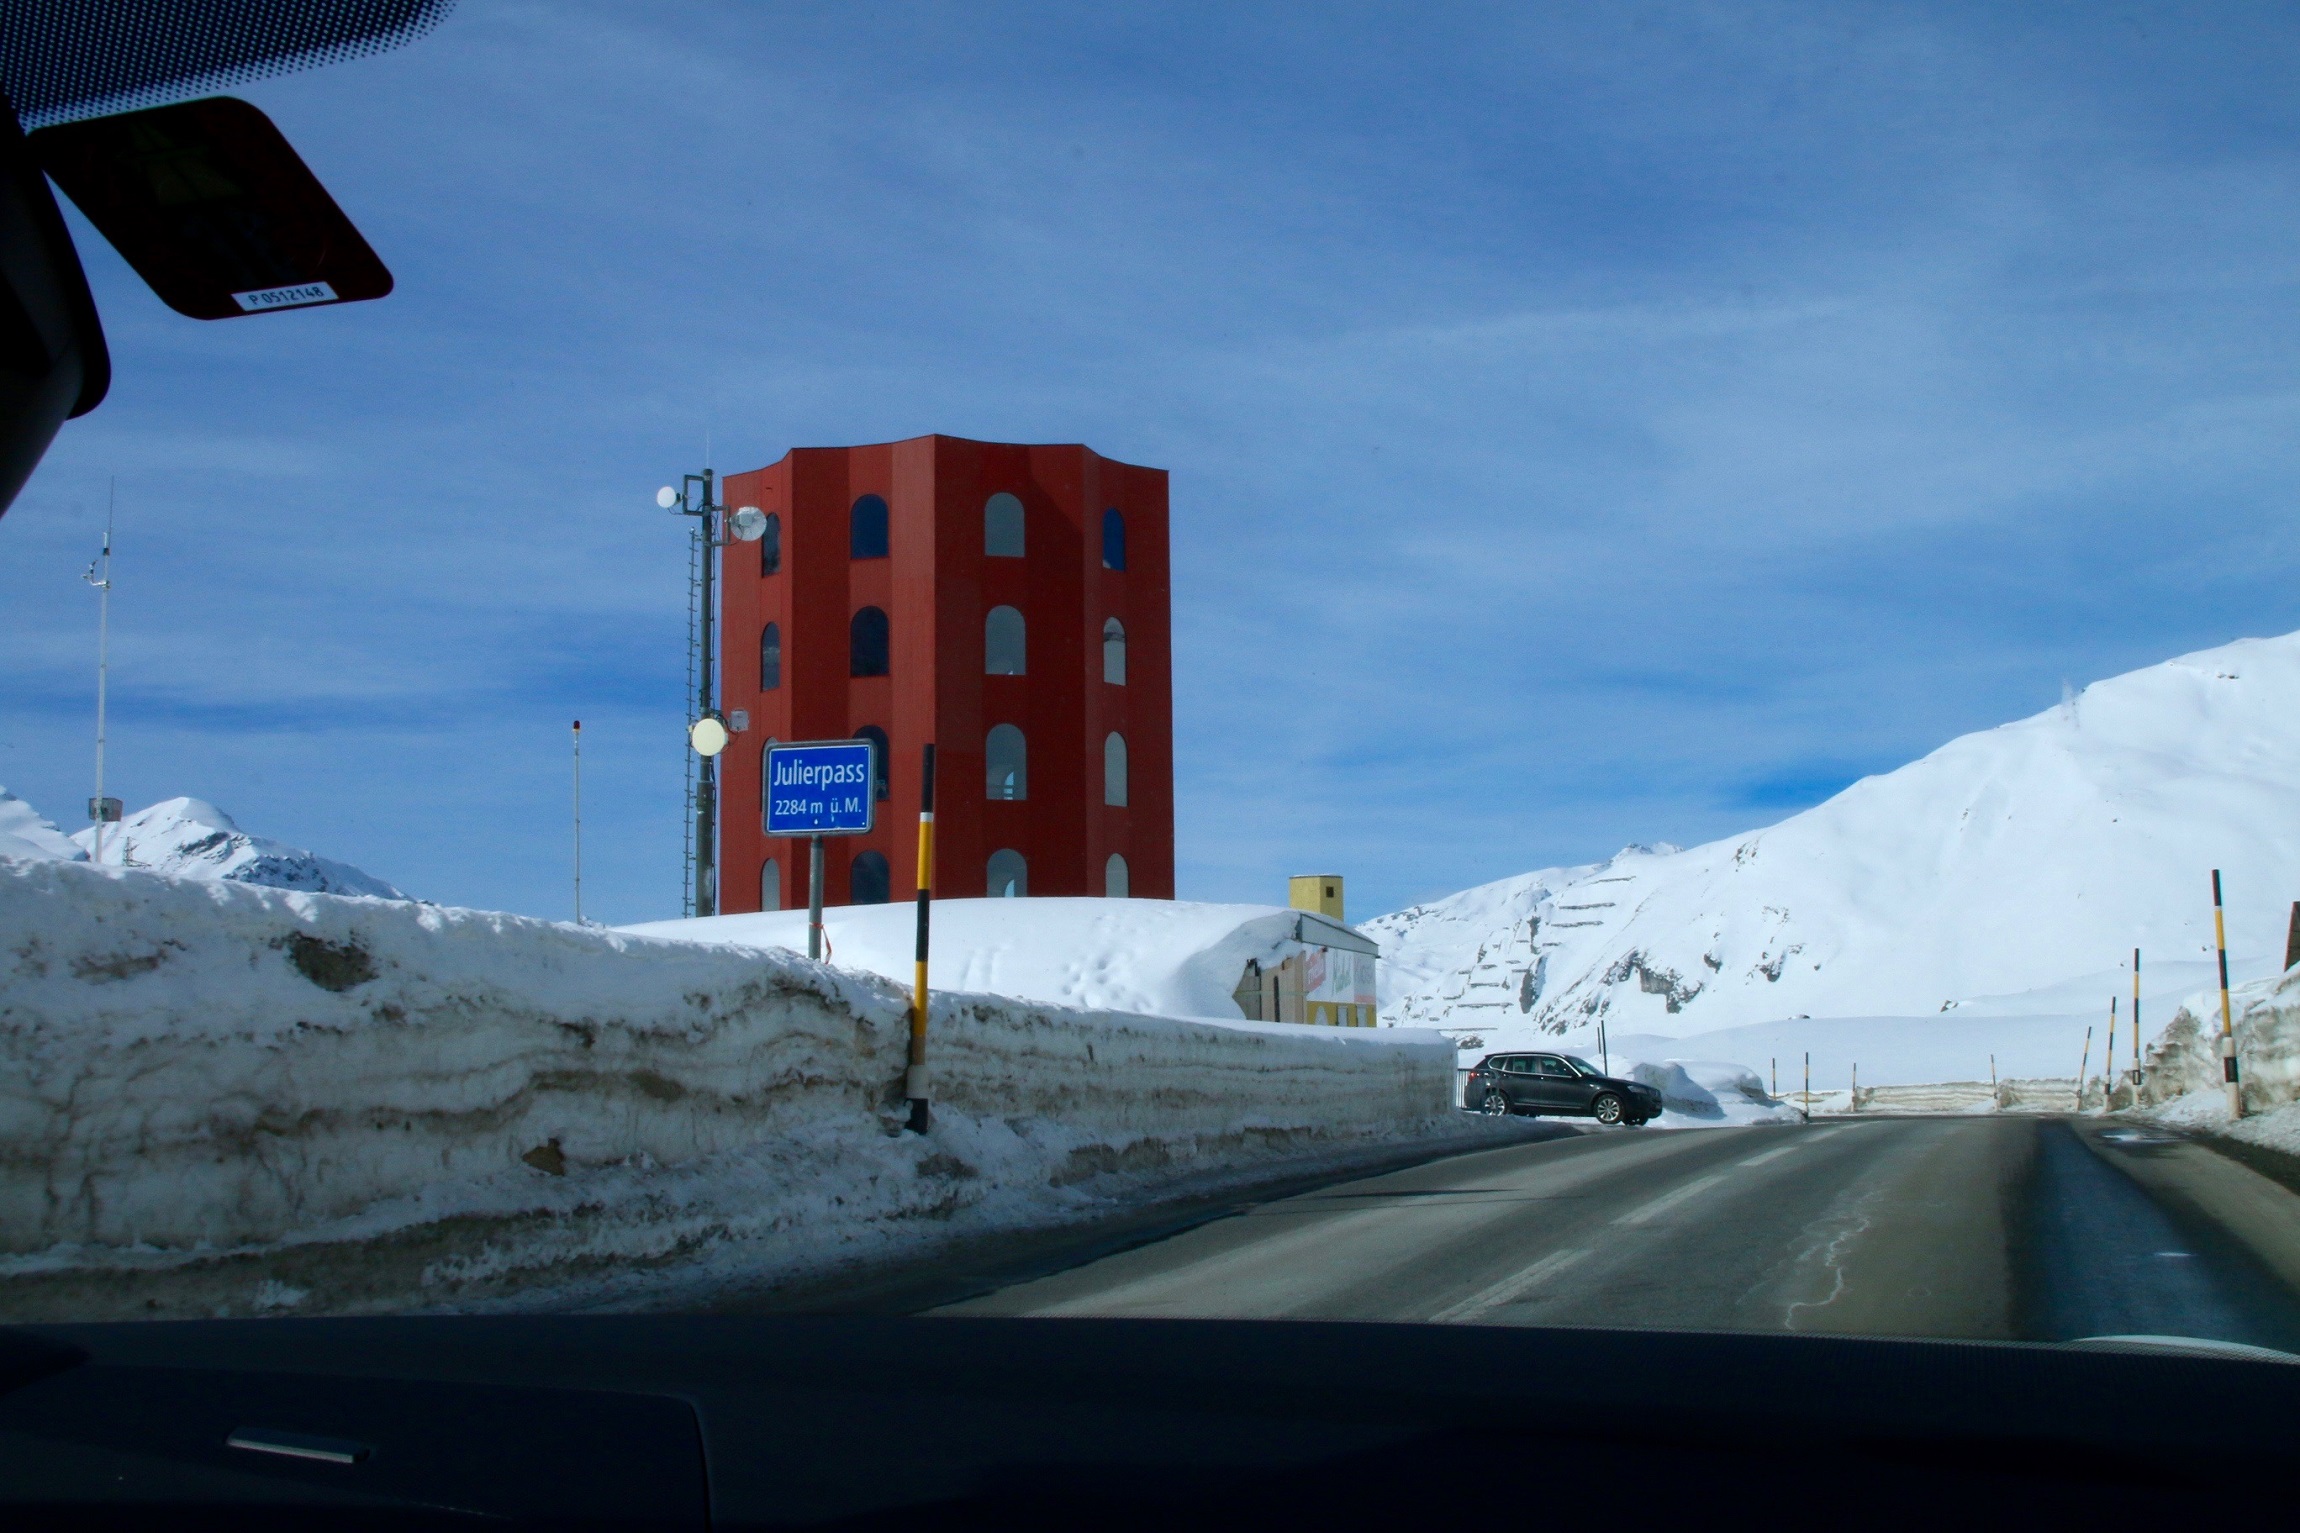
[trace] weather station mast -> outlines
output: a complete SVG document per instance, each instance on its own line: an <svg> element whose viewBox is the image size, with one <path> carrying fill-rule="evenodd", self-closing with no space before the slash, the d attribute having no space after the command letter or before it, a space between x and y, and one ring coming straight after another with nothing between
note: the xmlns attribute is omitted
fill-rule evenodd
<svg viewBox="0 0 2300 1533"><path fill-rule="evenodd" d="M716 554L733 541L756 541L764 532L766 517L757 507L742 507L730 515L718 499L714 472L683 474L680 487L663 486L656 495L658 507L693 519L690 535L689 716L687 769L688 829L682 896L683 916L708 916L717 914L717 758L736 731L718 705Z"/></svg>

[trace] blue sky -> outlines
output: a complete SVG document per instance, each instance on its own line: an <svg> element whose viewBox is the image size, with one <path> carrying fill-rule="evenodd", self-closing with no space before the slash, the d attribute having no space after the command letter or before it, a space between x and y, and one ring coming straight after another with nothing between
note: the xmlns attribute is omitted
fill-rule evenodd
<svg viewBox="0 0 2300 1533"><path fill-rule="evenodd" d="M690 467L755 468L791 447L947 434L1086 444L1173 471L1180 893L1278 901L1290 871L1344 871L1358 916L1635 841L1695 842L1767 822L1957 735L2045 708L2076 684L2235 637L2300 629L2300 521L2292 512L2300 323L2300 19L2272 6L1154 6L464 4L436 34L398 53L249 86L394 268L399 290L382 303L205 325L172 315L78 222L118 369L111 400L65 433L0 530L0 781L66 821L88 793L95 599L78 579L119 481L112 785L133 806L183 792L440 901L567 914L567 720L586 720L586 913L624 921L677 911L685 543L651 492Z"/></svg>

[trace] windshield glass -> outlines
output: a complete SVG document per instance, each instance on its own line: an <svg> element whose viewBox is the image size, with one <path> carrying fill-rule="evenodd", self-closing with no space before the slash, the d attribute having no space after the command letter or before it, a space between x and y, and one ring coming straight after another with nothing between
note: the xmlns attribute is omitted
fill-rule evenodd
<svg viewBox="0 0 2300 1533"><path fill-rule="evenodd" d="M2300 539L2293 527L2300 11L1933 6L1783 15L1769 8L533 4L469 0L400 46L230 84L246 104L112 123L225 88L41 102L35 128L110 345L110 396L63 427L0 523L0 1075L0 1321L626 1308L1178 1315L2029 1339L2188 1334L2300 1351L2300 796ZM254 207L213 156L260 141L335 247L267 276L217 253ZM190 307L139 276L189 269L170 239L210 248ZM134 147L207 123L161 185Z"/></svg>

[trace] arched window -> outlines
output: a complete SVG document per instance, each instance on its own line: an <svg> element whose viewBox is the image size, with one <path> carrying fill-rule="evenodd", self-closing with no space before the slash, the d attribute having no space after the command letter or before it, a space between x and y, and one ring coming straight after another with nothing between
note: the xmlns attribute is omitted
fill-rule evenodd
<svg viewBox="0 0 2300 1533"><path fill-rule="evenodd" d="M779 514L769 513L766 518L760 542L761 568L762 578L776 574L780 566L780 541L781 525Z"/></svg>
<svg viewBox="0 0 2300 1533"><path fill-rule="evenodd" d="M1104 568L1123 572L1126 568L1126 534L1124 518L1116 507L1105 509L1102 518L1102 563Z"/></svg>
<svg viewBox="0 0 2300 1533"><path fill-rule="evenodd" d="M986 742L986 796L993 800L1022 800L1027 798L1027 749L1023 731L1011 724L1000 724L989 730Z"/></svg>
<svg viewBox="0 0 2300 1533"><path fill-rule="evenodd" d="M889 797L889 738L885 731L874 725L865 725L855 731L855 737L871 741L874 747L873 770L874 799L883 801Z"/></svg>
<svg viewBox="0 0 2300 1533"><path fill-rule="evenodd" d="M985 556L1022 558L1025 552L1024 509L1020 500L1011 493L1001 492L991 496L984 508Z"/></svg>
<svg viewBox="0 0 2300 1533"><path fill-rule="evenodd" d="M1123 855L1112 853L1107 860L1105 870L1106 896L1112 898L1129 898L1129 870Z"/></svg>
<svg viewBox="0 0 2300 1533"><path fill-rule="evenodd" d="M992 854L987 863L987 892L990 897L1025 897L1027 893L1027 865L1023 855L1012 849L1000 849Z"/></svg>
<svg viewBox="0 0 2300 1533"><path fill-rule="evenodd" d="M850 903L856 905L887 904L890 898L891 878L889 865L885 856L877 851L864 851L853 859L850 869Z"/></svg>
<svg viewBox="0 0 2300 1533"><path fill-rule="evenodd" d="M884 499L874 494L867 494L855 500L850 512L850 557L857 560L889 557L888 505Z"/></svg>
<svg viewBox="0 0 2300 1533"><path fill-rule="evenodd" d="M769 622L762 629L760 646L759 691L777 690L781 683L781 643L778 623Z"/></svg>
<svg viewBox="0 0 2300 1533"><path fill-rule="evenodd" d="M1120 733L1112 732L1106 738L1104 747L1105 805L1125 807L1128 803L1127 768L1127 747Z"/></svg>
<svg viewBox="0 0 2300 1533"><path fill-rule="evenodd" d="M854 677L883 676L889 674L889 620L885 610L867 605L856 612L850 621L850 675Z"/></svg>
<svg viewBox="0 0 2300 1533"><path fill-rule="evenodd" d="M1120 685L1126 684L1126 637L1122 624L1113 616L1106 621L1103 630L1103 678L1106 683Z"/></svg>
<svg viewBox="0 0 2300 1533"><path fill-rule="evenodd" d="M760 881L760 900L759 909L763 912L775 912L782 908L781 899L782 893L778 861L769 858L762 866Z"/></svg>
<svg viewBox="0 0 2300 1533"><path fill-rule="evenodd" d="M1024 617L1015 607L1002 605L991 609L985 621L985 675L1026 675L1026 634Z"/></svg>

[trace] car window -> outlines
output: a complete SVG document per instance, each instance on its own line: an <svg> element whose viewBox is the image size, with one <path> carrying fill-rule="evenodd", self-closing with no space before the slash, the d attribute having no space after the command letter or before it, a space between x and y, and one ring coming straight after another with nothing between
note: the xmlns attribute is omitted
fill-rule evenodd
<svg viewBox="0 0 2300 1533"><path fill-rule="evenodd" d="M50 0L0 18L1 149L0 395L38 430L0 460L0 925L0 1046L56 1047L72 1106L0 1145L0 1322L563 1304L646 1277L661 1239L737 1286L812 1285L841 1250L919 1264L943 1208L998 1239L1262 1168L1351 1135L1509 1155L1528 1189L1612 1156L1569 1222L1542 1193L1468 1242L1434 1212L1416 1279L1352 1318L1829 1329L2044 1340L2200 1331L2300 1351L2300 995L2300 802L2246 763L2284 757L2300 683L2299 545L2277 487L2300 470L2274 382L2300 353L2287 254L2300 239L2300 7L1853 7L1786 28L1764 7L1405 7L683 6L424 0ZM222 76L201 17L430 13L388 56L275 78L270 40ZM850 840L784 835L817 783L775 779L770 746L869 739ZM2259 1261L2188 1227L2232 1170L2158 1133L2223 1137L2281 1192ZM1388 1263L1403 1236L1243 1299L1217 1264L1192 1298L1223 1314L1344 1311L1284 1287ZM1930 1245L1936 1194L1968 1199L1938 1273L1908 1281L1894 1253ZM306 224L265 222L247 166L290 164ZM32 334L8 293L27 230L54 276ZM1870 1144L1975 1170L1871 1188ZM559 1083L603 1068L656 1087L588 1112ZM1160 1176L1069 1179L1121 1135ZM751 985L804 1001L805 1027L759 1029ZM329 1125L284 1162L242 1122ZM1247 1027L1146 1033L1110 1014L1208 1015ZM199 1072L102 1066L121 1035ZM1759 1299L1698 1280L1710 1264L1775 1274ZM1330 806L1326 832L1290 840L1284 803ZM1418 821L1391 856L1372 827L1410 802ZM1798 1148L1736 1157L1687 1126ZM1874 1189L1861 1233L1808 1236ZM690 1069L730 1063L706 1119Z"/></svg>

